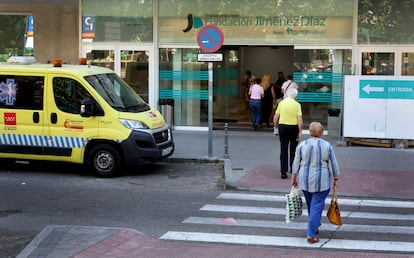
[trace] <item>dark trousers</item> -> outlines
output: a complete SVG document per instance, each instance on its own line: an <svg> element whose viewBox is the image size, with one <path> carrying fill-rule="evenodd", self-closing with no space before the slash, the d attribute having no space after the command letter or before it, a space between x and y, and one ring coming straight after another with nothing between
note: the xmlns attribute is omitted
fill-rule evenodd
<svg viewBox="0 0 414 258"><path fill-rule="evenodd" d="M295 151L298 144L297 138L299 131L299 129L297 125L285 125L281 124L277 127L279 128L280 148L280 153L281 173L283 174L287 173L289 170L289 165L291 169L294 159Z"/></svg>

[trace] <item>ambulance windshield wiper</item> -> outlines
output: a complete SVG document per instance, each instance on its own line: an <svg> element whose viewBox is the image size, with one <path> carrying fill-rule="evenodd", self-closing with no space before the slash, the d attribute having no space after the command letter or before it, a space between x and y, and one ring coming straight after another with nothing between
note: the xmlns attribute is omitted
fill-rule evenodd
<svg viewBox="0 0 414 258"><path fill-rule="evenodd" d="M128 110L132 110L140 112L149 110L150 109L148 105L144 103L141 104L129 106L127 108Z"/></svg>
<svg viewBox="0 0 414 258"><path fill-rule="evenodd" d="M112 107L113 108L117 110L118 111L122 111L126 112L130 110L129 109L123 106L119 106L111 105Z"/></svg>

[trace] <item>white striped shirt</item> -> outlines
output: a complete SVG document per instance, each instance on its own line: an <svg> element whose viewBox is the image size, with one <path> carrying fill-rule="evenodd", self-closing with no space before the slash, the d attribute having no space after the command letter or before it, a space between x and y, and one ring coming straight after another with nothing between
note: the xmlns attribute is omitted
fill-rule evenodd
<svg viewBox="0 0 414 258"><path fill-rule="evenodd" d="M339 168L333 148L330 143L320 138L314 138L314 137L303 141L297 146L294 161L292 168L292 173L297 174L297 181L299 189L311 192L321 192L330 189L332 177L340 174Z"/></svg>

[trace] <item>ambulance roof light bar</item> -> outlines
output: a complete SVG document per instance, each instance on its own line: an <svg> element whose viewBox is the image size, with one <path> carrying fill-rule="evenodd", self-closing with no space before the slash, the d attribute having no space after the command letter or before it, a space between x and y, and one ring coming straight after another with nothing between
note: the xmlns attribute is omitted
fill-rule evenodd
<svg viewBox="0 0 414 258"><path fill-rule="evenodd" d="M62 67L62 63L63 63L61 59L55 59L52 61L53 67Z"/></svg>
<svg viewBox="0 0 414 258"><path fill-rule="evenodd" d="M33 56L10 56L12 57L8 58L7 63L25 64L28 64L37 63L37 61L35 57Z"/></svg>

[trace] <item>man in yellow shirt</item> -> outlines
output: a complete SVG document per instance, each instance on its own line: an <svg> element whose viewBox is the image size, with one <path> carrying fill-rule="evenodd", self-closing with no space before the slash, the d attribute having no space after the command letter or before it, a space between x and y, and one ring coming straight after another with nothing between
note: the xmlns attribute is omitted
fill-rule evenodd
<svg viewBox="0 0 414 258"><path fill-rule="evenodd" d="M303 123L301 105L296 100L298 92L296 89L291 89L286 93L288 94L287 98L281 101L278 106L275 113L274 118L274 127L278 128L280 141L280 153L281 179L287 179L287 173L292 166L294 158L295 151L301 136Z"/></svg>

